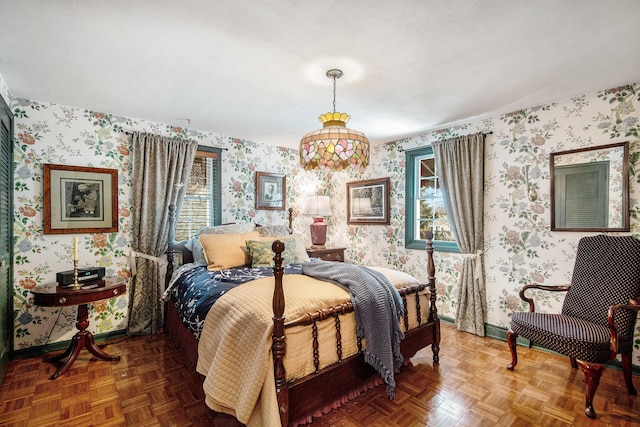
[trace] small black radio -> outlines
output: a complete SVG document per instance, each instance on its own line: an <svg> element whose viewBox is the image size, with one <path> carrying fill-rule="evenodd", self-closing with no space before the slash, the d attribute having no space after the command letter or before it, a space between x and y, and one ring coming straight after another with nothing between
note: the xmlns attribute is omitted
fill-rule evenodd
<svg viewBox="0 0 640 427"><path fill-rule="evenodd" d="M105 267L95 267L91 268L78 269L78 283L82 283L87 282L98 280L104 277L105 273ZM66 286L74 284L74 270L67 270L69 271L58 272L56 275L56 279L57 283L61 286Z"/></svg>

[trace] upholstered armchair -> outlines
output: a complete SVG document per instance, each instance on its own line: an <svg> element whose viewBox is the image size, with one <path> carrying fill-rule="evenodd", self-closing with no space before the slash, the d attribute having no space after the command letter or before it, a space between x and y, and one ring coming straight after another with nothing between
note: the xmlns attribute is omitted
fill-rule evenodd
<svg viewBox="0 0 640 427"><path fill-rule="evenodd" d="M596 417L592 402L606 362L621 354L623 374L628 392L633 395L637 394L632 381L632 358L634 327L637 313L640 308L640 241L630 236L610 236L600 235L582 238L579 242L570 286L527 285L520 290L520 297L529 304L529 312L514 312L507 338L512 357L511 363L506 369L513 370L517 362L516 337L522 336L541 346L570 357L571 367L583 369L586 386L586 415L591 418ZM545 291L566 291L561 314L552 314L535 312L534 300L524 295L528 289L537 289Z"/></svg>

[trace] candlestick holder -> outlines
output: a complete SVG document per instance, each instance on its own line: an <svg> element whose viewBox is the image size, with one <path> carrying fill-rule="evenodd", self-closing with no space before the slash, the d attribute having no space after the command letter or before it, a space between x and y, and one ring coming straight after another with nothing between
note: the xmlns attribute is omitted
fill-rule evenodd
<svg viewBox="0 0 640 427"><path fill-rule="evenodd" d="M80 285L78 281L78 261L76 258L73 262L74 266L74 281L72 287L76 290L80 288Z"/></svg>

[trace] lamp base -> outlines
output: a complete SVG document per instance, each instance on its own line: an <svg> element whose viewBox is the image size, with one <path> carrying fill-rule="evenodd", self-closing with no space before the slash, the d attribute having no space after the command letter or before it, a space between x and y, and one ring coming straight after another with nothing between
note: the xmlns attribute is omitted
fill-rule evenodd
<svg viewBox="0 0 640 427"><path fill-rule="evenodd" d="M327 228L327 224L323 222L323 217L314 218L314 222L310 225L310 231L312 244L312 248L324 248L326 241Z"/></svg>

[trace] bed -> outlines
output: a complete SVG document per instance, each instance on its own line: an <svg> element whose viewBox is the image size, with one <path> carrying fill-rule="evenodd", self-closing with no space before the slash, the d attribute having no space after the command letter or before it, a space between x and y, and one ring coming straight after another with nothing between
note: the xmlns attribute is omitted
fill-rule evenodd
<svg viewBox="0 0 640 427"><path fill-rule="evenodd" d="M269 245L271 266L252 264L256 259L265 258L263 253L249 250L251 257L235 268L212 263L211 240L227 257L243 239L248 249L256 241L246 240L249 232L231 227L232 232L216 231L213 236L199 234L206 260L204 265L195 259L200 256L192 241L174 242L175 210L172 205L170 213L165 329L180 348L187 362L202 375L207 405L215 411L228 414L247 425L298 425L305 424L373 387L387 381L387 393L393 397L393 386L378 365L375 369L371 366L371 355L361 331L349 292L340 286L302 274L304 269L357 268L326 261L306 262L298 237L269 232L259 238L261 251ZM406 365L417 351L431 345L434 365L438 363L440 327L436 305L435 268L430 235L426 245L428 284L421 283L405 273L380 267L371 267L364 270L375 277L384 276L398 291L402 316L396 324L404 337L399 343L400 360ZM205 312L195 312L193 299L215 300ZM290 208L287 231L291 230L292 212ZM208 295L210 288L217 292L216 298ZM256 230L262 232L270 228L257 226ZM356 308L356 312L360 317L365 310ZM376 343L371 337L371 348Z"/></svg>

